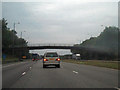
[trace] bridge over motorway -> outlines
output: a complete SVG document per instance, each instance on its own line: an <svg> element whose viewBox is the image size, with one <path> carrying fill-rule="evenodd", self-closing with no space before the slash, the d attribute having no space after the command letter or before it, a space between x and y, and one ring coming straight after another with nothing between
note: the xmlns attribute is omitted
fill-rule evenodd
<svg viewBox="0 0 120 90"><path fill-rule="evenodd" d="M58 44L53 43L51 44L29 44L27 48L31 49L29 50L38 49L72 49L74 45L75 44L60 44L56 43Z"/></svg>
<svg viewBox="0 0 120 90"><path fill-rule="evenodd" d="M43 44L28 44L27 46L21 45L13 46L9 46L10 49L19 49L28 48L29 50L42 49L67 49L78 48L76 49L80 48L79 49L83 47L78 46L80 47L76 46L74 45L76 44L57 44L59 43L55 44L57 43L47 44L41 43Z"/></svg>

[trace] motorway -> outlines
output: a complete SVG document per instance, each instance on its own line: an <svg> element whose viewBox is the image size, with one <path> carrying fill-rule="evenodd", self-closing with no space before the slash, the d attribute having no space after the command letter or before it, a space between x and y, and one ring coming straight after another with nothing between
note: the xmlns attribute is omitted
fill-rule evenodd
<svg viewBox="0 0 120 90"><path fill-rule="evenodd" d="M113 69L106 68L93 66L77 64L61 62L61 68L56 68L53 66L51 66L47 68L42 68L42 61L40 60L36 62L31 61L16 63L17 64L12 64L4 65L2 69L3 83L3 88L117 88L118 86L118 71Z"/></svg>

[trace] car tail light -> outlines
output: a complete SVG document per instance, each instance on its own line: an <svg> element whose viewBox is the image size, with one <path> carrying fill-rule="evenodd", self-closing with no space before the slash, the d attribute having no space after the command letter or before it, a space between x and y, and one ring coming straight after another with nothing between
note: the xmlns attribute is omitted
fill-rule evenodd
<svg viewBox="0 0 120 90"><path fill-rule="evenodd" d="M55 59L58 61L60 61L60 58L57 58L59 59Z"/></svg>
<svg viewBox="0 0 120 90"><path fill-rule="evenodd" d="M44 61L48 61L48 59L44 59Z"/></svg>

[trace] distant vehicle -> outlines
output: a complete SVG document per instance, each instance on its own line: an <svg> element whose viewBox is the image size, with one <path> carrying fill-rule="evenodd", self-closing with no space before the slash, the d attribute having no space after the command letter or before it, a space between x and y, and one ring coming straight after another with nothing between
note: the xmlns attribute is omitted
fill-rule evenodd
<svg viewBox="0 0 120 90"><path fill-rule="evenodd" d="M31 59L33 60L31 61L35 61L39 60L35 57Z"/></svg>
<svg viewBox="0 0 120 90"><path fill-rule="evenodd" d="M23 61L28 58L26 57L28 56L23 55L24 56L19 57L19 61Z"/></svg>
<svg viewBox="0 0 120 90"><path fill-rule="evenodd" d="M72 57L72 59L80 60L81 59L80 54L73 54Z"/></svg>
<svg viewBox="0 0 120 90"><path fill-rule="evenodd" d="M60 59L58 54L56 53L58 52L47 52L44 54L43 63L43 68L47 67L45 66L53 65L59 68L60 68Z"/></svg>
<svg viewBox="0 0 120 90"><path fill-rule="evenodd" d="M22 56L22 59L26 59L27 57L26 56Z"/></svg>
<svg viewBox="0 0 120 90"><path fill-rule="evenodd" d="M39 60L39 55L37 54L32 54L32 61L36 61Z"/></svg>

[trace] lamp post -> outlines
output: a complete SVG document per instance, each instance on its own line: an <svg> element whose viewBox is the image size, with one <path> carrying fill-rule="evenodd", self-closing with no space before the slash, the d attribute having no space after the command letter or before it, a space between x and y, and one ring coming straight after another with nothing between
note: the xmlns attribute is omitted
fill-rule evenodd
<svg viewBox="0 0 120 90"><path fill-rule="evenodd" d="M27 32L25 31L21 31L21 39L22 37L23 32Z"/></svg>
<svg viewBox="0 0 120 90"><path fill-rule="evenodd" d="M13 34L14 32L13 37L13 53L12 53L14 57L14 37L16 24L20 24L20 22L16 23L14 21L13 28Z"/></svg>
<svg viewBox="0 0 120 90"><path fill-rule="evenodd" d="M22 47L20 53L20 60L24 59L23 58L23 56L26 56L25 52L26 50L24 49L27 49L23 47L26 45L22 44L21 45ZM20 39L21 38L22 40L23 32L27 32L25 31L21 31ZM27 43L27 42L26 41L26 43Z"/></svg>

